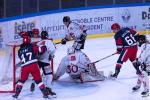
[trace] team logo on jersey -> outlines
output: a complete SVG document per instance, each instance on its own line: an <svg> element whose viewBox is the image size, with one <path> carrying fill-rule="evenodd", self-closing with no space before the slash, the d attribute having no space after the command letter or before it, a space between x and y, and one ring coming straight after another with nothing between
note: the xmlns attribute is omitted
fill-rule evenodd
<svg viewBox="0 0 150 100"><path fill-rule="evenodd" d="M35 28L36 22L36 21L27 22L23 21L19 22L15 22L14 25L14 30L15 36L14 34L14 39L16 39L20 38L19 33L23 31L25 32L30 31L34 28Z"/></svg>
<svg viewBox="0 0 150 100"><path fill-rule="evenodd" d="M142 20L149 19L150 19L150 8L149 6L148 11L142 11Z"/></svg>
<svg viewBox="0 0 150 100"><path fill-rule="evenodd" d="M124 10L121 15L123 21L126 23L130 20L131 16L130 11L128 9L124 9Z"/></svg>

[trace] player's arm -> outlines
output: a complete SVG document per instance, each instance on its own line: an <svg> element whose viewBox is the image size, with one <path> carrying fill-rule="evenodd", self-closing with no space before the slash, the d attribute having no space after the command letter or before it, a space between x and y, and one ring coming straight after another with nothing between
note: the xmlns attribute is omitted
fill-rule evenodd
<svg viewBox="0 0 150 100"><path fill-rule="evenodd" d="M115 38L116 45L117 49L117 53L119 53L120 54L123 48L123 45L122 40L119 36L118 38Z"/></svg>
<svg viewBox="0 0 150 100"><path fill-rule="evenodd" d="M132 29L130 29L130 33L133 34L134 37L137 42L138 40L139 33L136 31Z"/></svg>
<svg viewBox="0 0 150 100"><path fill-rule="evenodd" d="M49 53L49 61L53 59L55 55L54 55L56 51L56 48L54 44L51 40L48 40L45 45L46 45L47 49L47 50Z"/></svg>
<svg viewBox="0 0 150 100"><path fill-rule="evenodd" d="M42 54L47 51L47 47L44 45L40 45L40 46L33 44L33 48L34 54L39 55L37 54Z"/></svg>

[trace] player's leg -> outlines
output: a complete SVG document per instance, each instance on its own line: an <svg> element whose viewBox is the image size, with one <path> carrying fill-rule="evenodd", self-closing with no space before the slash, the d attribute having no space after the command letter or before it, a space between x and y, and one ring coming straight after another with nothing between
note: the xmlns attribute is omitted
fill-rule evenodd
<svg viewBox="0 0 150 100"><path fill-rule="evenodd" d="M139 68L140 67L140 63L138 62L136 56L137 58L137 47L136 46L131 48L130 49L130 57L129 58L133 65L136 71L136 75L137 73L138 75L142 73L141 72Z"/></svg>
<svg viewBox="0 0 150 100"><path fill-rule="evenodd" d="M140 89L143 79L141 76L142 75L138 75L138 79L136 85L131 89L134 91L136 91Z"/></svg>
<svg viewBox="0 0 150 100"><path fill-rule="evenodd" d="M85 40L78 40L80 41L75 41L73 45L73 48L75 48L75 50L79 50L84 49Z"/></svg>
<svg viewBox="0 0 150 100"><path fill-rule="evenodd" d="M43 95L43 98L48 98L48 95L44 84L43 84L40 72L40 70L37 64L32 64L32 70L31 74L33 77L33 79L38 86L41 91Z"/></svg>
<svg viewBox="0 0 150 100"><path fill-rule="evenodd" d="M142 71L143 77L143 85L144 89L142 93L140 94L145 97L145 96L149 96L149 81L148 74L144 71Z"/></svg>
<svg viewBox="0 0 150 100"><path fill-rule="evenodd" d="M85 75L86 73L88 77L89 75L93 77L93 80L97 80L101 81L105 80L106 76L105 78L104 73L103 71L98 71L96 68L95 64L89 64L88 69L89 67L89 72L87 74L85 71Z"/></svg>
<svg viewBox="0 0 150 100"><path fill-rule="evenodd" d="M46 88L49 94L53 96L54 97L56 97L56 93L52 91L51 86L52 81L53 77L51 68L49 63L40 62L40 64L39 64L42 68L44 76L43 81L46 86Z"/></svg>
<svg viewBox="0 0 150 100"><path fill-rule="evenodd" d="M16 86L16 91L14 95L13 96L14 98L18 98L19 95L22 89L23 85L28 78L30 71L31 70L27 67L22 67L21 70L21 74L20 78L17 83Z"/></svg>
<svg viewBox="0 0 150 100"><path fill-rule="evenodd" d="M129 56L128 52L129 53L128 49L127 48L126 50L122 50L122 52L121 52L119 57L117 61L117 63L115 69L115 73L109 76L112 78L117 78L119 73L120 73L121 68L123 64L123 62L125 62L128 60Z"/></svg>

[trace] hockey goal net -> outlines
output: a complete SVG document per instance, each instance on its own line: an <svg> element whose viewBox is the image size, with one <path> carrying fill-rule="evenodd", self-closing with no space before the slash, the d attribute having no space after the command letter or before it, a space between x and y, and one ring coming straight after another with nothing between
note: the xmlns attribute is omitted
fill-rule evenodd
<svg viewBox="0 0 150 100"><path fill-rule="evenodd" d="M18 42L20 41L16 42L11 42L6 45L5 46L3 49L0 49L0 93L11 93L15 92L15 86L16 82L19 78L20 74L20 69L21 69L19 61L20 63L20 61L18 57L18 52L21 42L22 41ZM50 63L52 68L53 71L53 59Z"/></svg>

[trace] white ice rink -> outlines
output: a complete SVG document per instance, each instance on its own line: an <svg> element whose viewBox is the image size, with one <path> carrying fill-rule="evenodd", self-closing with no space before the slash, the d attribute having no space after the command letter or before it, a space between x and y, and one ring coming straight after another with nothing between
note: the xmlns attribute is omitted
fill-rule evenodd
<svg viewBox="0 0 150 100"><path fill-rule="evenodd" d="M137 78L135 71L131 63L132 62L127 61L123 66L117 80L108 80L96 82L80 84L79 83L67 82L67 76L66 74L61 78L59 82L53 82L53 89L57 94L57 98L52 98L52 100L150 100L150 96L142 99L141 95L140 95L143 89L142 87L138 92L134 93L132 93L132 87L136 84ZM94 61L98 60L115 52L116 50L115 42L113 38L109 38L103 38L91 39L87 40L85 44L85 49L82 51L84 52L88 55L91 60ZM97 63L96 65L98 69L104 71L104 74L107 76L110 71L114 72L116 61L119 55L115 55L111 57ZM42 95L38 88L36 88L36 90L32 95L29 90L30 85L30 81L23 85L25 86L24 87L19 97L22 100L43 100ZM63 57L66 55L67 48L71 45L72 45L72 42L70 42L65 45L58 44L57 46L57 50L55 55L54 64L54 65L55 72L61 59ZM12 100L11 94L0 94L0 100Z"/></svg>

